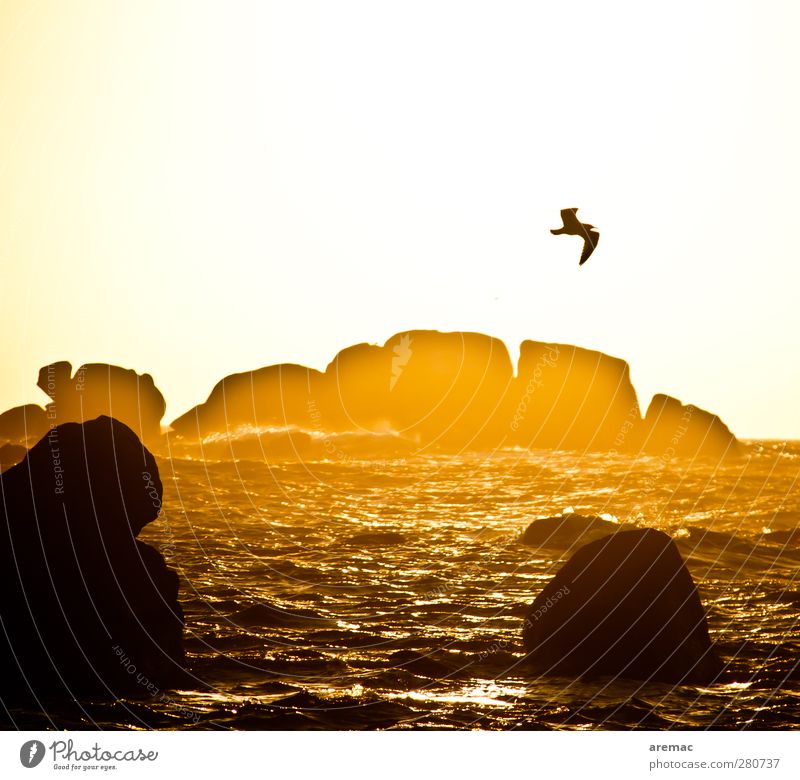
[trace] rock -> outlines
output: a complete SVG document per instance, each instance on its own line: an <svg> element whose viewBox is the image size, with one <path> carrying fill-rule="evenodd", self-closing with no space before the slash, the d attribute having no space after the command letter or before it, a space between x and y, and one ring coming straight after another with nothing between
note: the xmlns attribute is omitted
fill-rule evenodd
<svg viewBox="0 0 800 780"><path fill-rule="evenodd" d="M339 352L326 368L324 380L325 398L317 409L313 410L311 425L328 431L353 431L383 433L392 429L390 405L390 396L393 379L392 371L393 351L380 346L363 343L349 347Z"/></svg>
<svg viewBox="0 0 800 780"><path fill-rule="evenodd" d="M363 547L382 546L394 546L405 543L405 537L401 534L393 532L363 532L365 533L356 534L349 538L345 543L346 545Z"/></svg>
<svg viewBox="0 0 800 780"><path fill-rule="evenodd" d="M568 547L579 541L583 544L619 531L620 524L595 516L585 516L575 513L569 513L558 516L538 519L532 522L521 535L520 540L523 544L534 546L558 548Z"/></svg>
<svg viewBox="0 0 800 780"><path fill-rule="evenodd" d="M623 360L599 352L569 345L524 341L521 346L517 377L514 383L509 419L513 444L535 448L606 451L612 449L622 449L629 431L641 422L641 415L636 394L631 382L628 364Z"/></svg>
<svg viewBox="0 0 800 780"><path fill-rule="evenodd" d="M0 415L0 442L4 441L11 444L32 445L42 437L50 427L47 418L45 410L40 406L33 404L29 404L12 408Z"/></svg>
<svg viewBox="0 0 800 780"><path fill-rule="evenodd" d="M279 429L295 429L311 434L317 444L327 434L356 434L353 451L340 451L342 444L327 442L321 457L331 458L373 449L367 436L394 436L396 443L389 448L399 452L489 450L506 446L638 454L643 442L654 448L674 437L669 416L656 425L644 424L626 361L576 346L529 341L522 342L516 378L507 348L500 340L478 333L417 330L395 334L383 346L361 343L340 351L323 372L302 366L286 363L226 377L214 387L207 401L172 422L176 447L221 436L237 439ZM722 440L724 431L736 443L719 419L696 410L690 436L680 435L687 452L705 433L701 425L706 414L718 433L702 445L703 452L715 449L710 442ZM315 447L296 455L315 454Z"/></svg>
<svg viewBox="0 0 800 780"><path fill-rule="evenodd" d="M73 375L70 362L61 361L40 368L37 385L52 399L46 409L48 421L53 424L88 421L102 415L111 416L128 426L145 443L156 442L161 433L160 426L166 407L163 397L149 374L138 375L135 371L108 364L84 364Z"/></svg>
<svg viewBox="0 0 800 780"><path fill-rule="evenodd" d="M673 683L709 684L714 680L723 668L709 639L706 617L694 583L673 540L662 532L650 528L619 532L581 547L560 570L534 601L524 622L523 639L530 662L539 673L577 678L607 676Z"/></svg>
<svg viewBox="0 0 800 780"><path fill-rule="evenodd" d="M207 401L172 422L173 432L184 437L199 439L216 434L266 426L295 426L315 433L346 432L394 434L417 445L455 449L496 445L508 431L501 418L503 397L512 379L512 368L507 349L500 340L474 333L441 333L437 331L412 331L395 335L382 346L359 344L339 352L323 373L298 365L273 366L227 377L215 387Z"/></svg>
<svg viewBox="0 0 800 780"><path fill-rule="evenodd" d="M279 364L226 377L215 386L206 402L194 408L172 422L171 427L176 434L191 439L200 439L217 434L236 436L261 433L264 429L296 426L307 428L312 410L318 403L315 391L323 375L318 371L294 364Z"/></svg>
<svg viewBox="0 0 800 780"><path fill-rule="evenodd" d="M740 454L741 446L736 438L718 416L691 405L683 405L679 400L663 394L657 394L653 398L648 408L641 430L641 449L648 454L656 455L667 461L676 456L718 458Z"/></svg>
<svg viewBox="0 0 800 780"><path fill-rule="evenodd" d="M181 680L183 657L182 638L183 616L178 600L178 577L156 549L136 539L143 527L158 517L163 490L154 458L132 431L118 420L101 417L83 424L67 423L57 426L32 448L23 462L0 475L5 516L0 529L0 615L5 630L0 636L0 664L4 677L4 694L43 696L97 695L102 696L151 695Z"/></svg>
<svg viewBox="0 0 800 780"><path fill-rule="evenodd" d="M389 387L389 416L394 429L426 446L453 450L490 448L501 443L508 432L505 417L505 398L513 378L513 369L508 351L501 340L481 334L464 332L411 331L393 336L383 347L391 355L390 374L384 377Z"/></svg>
<svg viewBox="0 0 800 780"><path fill-rule="evenodd" d="M27 455L27 450L25 446L14 444L5 444L0 447L0 473L11 467L19 463Z"/></svg>
<svg viewBox="0 0 800 780"><path fill-rule="evenodd" d="M800 546L800 528L789 529L770 531L765 533L761 536L759 541L766 543L777 544L783 546L788 546L795 547Z"/></svg>
<svg viewBox="0 0 800 780"><path fill-rule="evenodd" d="M315 611L302 608L296 608L288 610L264 603L257 603L238 611L227 618L234 624L248 628L298 628L324 626L331 625L331 621Z"/></svg>

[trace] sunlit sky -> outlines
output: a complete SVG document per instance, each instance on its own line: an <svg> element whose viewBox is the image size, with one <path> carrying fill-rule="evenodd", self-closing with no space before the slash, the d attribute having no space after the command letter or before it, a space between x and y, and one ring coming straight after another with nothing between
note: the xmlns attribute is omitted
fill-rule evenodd
<svg viewBox="0 0 800 780"><path fill-rule="evenodd" d="M480 331L503 338L515 359L523 338L579 344L628 359L642 405L660 390L716 412L742 437L800 437L798 186L800 170L800 5L790 2L420 2L130 2L0 2L0 260L2 264L0 408L47 399L34 387L39 366L52 361L109 362L151 373L167 399L169 420L206 398L213 384L226 374L284 361L323 368L340 348L413 328ZM574 206L602 232L594 257L579 269L580 239L550 236L561 208Z"/></svg>

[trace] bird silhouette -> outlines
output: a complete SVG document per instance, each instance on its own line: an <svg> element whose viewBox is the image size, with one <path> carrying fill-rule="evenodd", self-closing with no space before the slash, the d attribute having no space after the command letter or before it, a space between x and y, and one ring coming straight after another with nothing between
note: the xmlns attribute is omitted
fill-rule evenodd
<svg viewBox="0 0 800 780"><path fill-rule="evenodd" d="M580 258L579 265L583 265L588 259L596 247L599 240L599 234L592 224L582 223L578 220L577 215L578 208L567 208L560 211L561 216L563 223L563 227L556 229L551 229L552 235L575 235L584 238L584 246Z"/></svg>

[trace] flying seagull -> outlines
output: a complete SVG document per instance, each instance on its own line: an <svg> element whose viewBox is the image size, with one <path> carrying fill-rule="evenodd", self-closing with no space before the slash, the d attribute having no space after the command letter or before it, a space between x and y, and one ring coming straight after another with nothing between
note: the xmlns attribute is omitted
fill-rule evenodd
<svg viewBox="0 0 800 780"><path fill-rule="evenodd" d="M583 265L590 256L596 247L599 240L599 234L592 224L582 223L578 220L577 215L578 208L569 208L567 209L562 209L560 213L563 223L563 227L556 229L552 229L551 233L555 235L564 235L562 234L581 236L584 240L584 247L580 258L579 265Z"/></svg>

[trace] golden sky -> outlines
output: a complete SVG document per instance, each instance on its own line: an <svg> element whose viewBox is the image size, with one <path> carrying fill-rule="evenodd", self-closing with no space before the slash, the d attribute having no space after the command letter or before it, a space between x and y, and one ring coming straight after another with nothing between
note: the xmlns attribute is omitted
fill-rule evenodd
<svg viewBox="0 0 800 780"><path fill-rule="evenodd" d="M717 412L740 437L800 437L798 336L800 120L800 5L792 2L408 2L132 2L31 0L0 3L0 361L0 408L44 399L34 387L39 366L50 361L109 362L151 373L167 399L169 420L203 399L225 374L288 360L323 368L338 349L360 341L382 342L395 332L413 328L482 331L505 339L515 357L522 338L573 343L627 358L643 406L659 390ZM580 239L550 236L561 208L574 206L602 232L592 259L579 270Z"/></svg>

